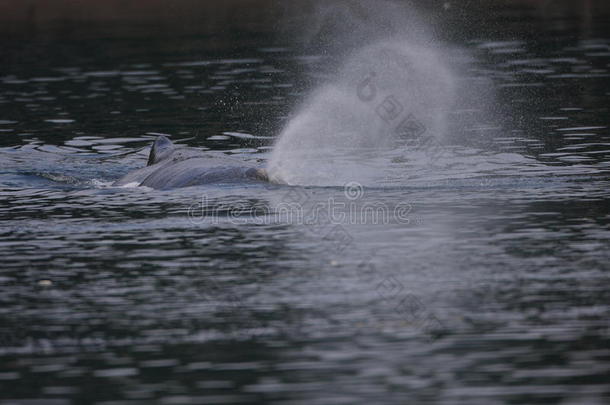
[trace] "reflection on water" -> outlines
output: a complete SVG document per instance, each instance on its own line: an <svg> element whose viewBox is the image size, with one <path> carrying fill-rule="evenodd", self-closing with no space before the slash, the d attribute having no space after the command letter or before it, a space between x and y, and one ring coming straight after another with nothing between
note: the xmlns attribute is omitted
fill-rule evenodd
<svg viewBox="0 0 610 405"><path fill-rule="evenodd" d="M171 133L173 140L254 162L267 162L271 143L311 79L302 73L323 66L325 55L305 54L289 44L278 45L265 38L255 47L194 56L189 50L136 52L133 58L65 59L44 67L5 68L0 79L0 255L0 403L161 403L165 404L236 403L439 403L472 404L529 403L594 404L608 401L608 301L609 190L608 73L610 38L574 39L567 28L563 37L544 32L537 38L508 38L499 33L461 43L478 57L462 80L493 79L506 114L498 125L464 128L447 147L447 157L431 168L417 164L416 156L397 149L388 151L392 166L365 159L345 162L346 167L364 167L384 179L339 187L291 187L275 185L224 185L159 192L140 188L112 188L111 181L146 163L148 148L157 133ZM129 47L119 39L97 40L75 48L77 56L87 48ZM301 210L300 221L280 214L288 206ZM457 122L467 109L453 111ZM514 25L509 20L502 22L508 33Z"/></svg>

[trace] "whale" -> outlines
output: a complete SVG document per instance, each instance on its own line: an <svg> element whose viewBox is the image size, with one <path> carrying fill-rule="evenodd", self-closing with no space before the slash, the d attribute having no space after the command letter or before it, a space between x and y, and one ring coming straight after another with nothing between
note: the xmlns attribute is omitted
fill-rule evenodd
<svg viewBox="0 0 610 405"><path fill-rule="evenodd" d="M113 186L122 187L130 185L143 186L155 189L163 190L219 183L268 182L269 177L265 169L250 164L241 160L217 153L203 151L192 147L178 146L165 136L158 136L152 145L146 166L132 171L113 183Z"/></svg>

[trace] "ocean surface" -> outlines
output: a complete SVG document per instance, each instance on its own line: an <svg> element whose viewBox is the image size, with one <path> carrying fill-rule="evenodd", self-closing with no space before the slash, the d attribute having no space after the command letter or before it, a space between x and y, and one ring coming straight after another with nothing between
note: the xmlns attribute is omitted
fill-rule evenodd
<svg viewBox="0 0 610 405"><path fill-rule="evenodd" d="M295 185L231 183L162 191L139 187L112 187L113 180L146 164L150 145L158 134L167 134L174 142L265 166L276 139L315 84L321 81L333 55L313 52L265 31L205 50L210 38L193 36L168 43L140 38L108 38L0 43L13 59L0 70L0 404L469 404L601 404L610 402L610 120L610 37L603 21L592 17L584 34L578 19L553 24L528 16L537 35L520 35L519 8L512 9L487 28L447 39L453 58L470 60L460 80L489 81L501 110L495 123L470 121L455 138L443 144L444 155L431 166L413 163L413 156L398 148L386 151L394 166L385 174L383 162L359 156L333 170L343 171L335 183ZM377 176L349 179L355 169ZM305 170L318 171L317 163L305 161ZM456 106L453 116L466 114Z"/></svg>

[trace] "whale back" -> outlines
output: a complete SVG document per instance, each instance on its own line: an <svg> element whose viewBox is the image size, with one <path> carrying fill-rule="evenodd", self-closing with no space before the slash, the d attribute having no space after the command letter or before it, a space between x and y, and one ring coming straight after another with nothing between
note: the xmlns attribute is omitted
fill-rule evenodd
<svg viewBox="0 0 610 405"><path fill-rule="evenodd" d="M147 166L133 171L113 183L114 186L138 185L158 189L167 189L217 183L229 183L253 181L269 181L267 173L264 169L258 168L250 163L229 156L224 153L218 152L203 151L194 147L177 146L164 136L159 136L153 144L149 156Z"/></svg>
<svg viewBox="0 0 610 405"><path fill-rule="evenodd" d="M175 148L174 144L165 136L159 136L155 141L151 149L148 160L147 165L148 166L158 163L171 155Z"/></svg>

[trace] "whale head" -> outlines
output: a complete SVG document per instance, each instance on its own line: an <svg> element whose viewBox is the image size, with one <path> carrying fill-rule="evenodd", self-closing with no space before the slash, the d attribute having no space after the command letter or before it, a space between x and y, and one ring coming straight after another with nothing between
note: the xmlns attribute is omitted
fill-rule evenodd
<svg viewBox="0 0 610 405"><path fill-rule="evenodd" d="M175 149L174 145L167 137L163 136L158 136L153 145L150 152L148 161L147 166L155 164L169 157Z"/></svg>

